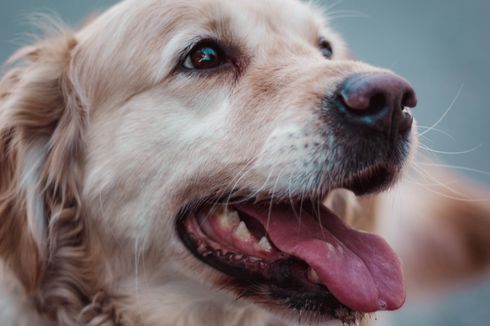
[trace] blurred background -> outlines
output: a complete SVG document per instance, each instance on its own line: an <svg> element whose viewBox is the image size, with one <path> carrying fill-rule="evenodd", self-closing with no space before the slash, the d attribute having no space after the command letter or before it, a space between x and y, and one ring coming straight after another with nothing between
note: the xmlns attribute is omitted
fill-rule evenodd
<svg viewBox="0 0 490 326"><path fill-rule="evenodd" d="M358 58L371 64L390 68L411 81L418 94L419 104L415 111L422 135L423 152L437 158L441 163L449 166L459 173L490 187L490 18L490 0L441 0L437 1L415 0L326 0L316 0L329 9L333 25L345 38ZM0 7L0 62L5 61L14 50L29 41L28 34L36 31L28 23L30 14L38 12L55 14L71 25L78 25L87 15L99 12L117 2L113 0L90 0L78 1L56 0L2 0ZM391 316L394 320L394 325L443 326L477 326L490 325L490 282L482 282L433 302L409 306Z"/></svg>

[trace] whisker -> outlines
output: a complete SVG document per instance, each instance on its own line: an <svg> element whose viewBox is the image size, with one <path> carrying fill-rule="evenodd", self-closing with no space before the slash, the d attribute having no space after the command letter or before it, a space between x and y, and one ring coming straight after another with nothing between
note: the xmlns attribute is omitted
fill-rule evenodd
<svg viewBox="0 0 490 326"><path fill-rule="evenodd" d="M475 202L488 202L488 199L482 199L484 198L479 199L475 199L463 198L449 195L425 186L421 184L407 180L407 182L423 187L426 190L433 193L446 198L449 199L458 201L474 203Z"/></svg>
<svg viewBox="0 0 490 326"><path fill-rule="evenodd" d="M326 242L326 237L323 225L322 226L321 214L321 210L320 205L321 205L320 201L317 201L317 209L316 216L318 220L320 228L322 235L323 240L325 240Z"/></svg>
<svg viewBox="0 0 490 326"><path fill-rule="evenodd" d="M369 15L363 12L354 10L338 10L334 11L331 11L326 14L330 17L332 17L330 16L336 17L339 15L360 15L364 17L369 17Z"/></svg>
<svg viewBox="0 0 490 326"><path fill-rule="evenodd" d="M436 122L430 127L426 130L419 134L419 136L422 136L426 134L439 125L444 119L448 114L452 108L453 108L461 94L464 87L464 85L461 85L457 92L456 96L454 98L447 109L446 110Z"/></svg>
<svg viewBox="0 0 490 326"><path fill-rule="evenodd" d="M279 171L279 172L272 190L272 194L271 195L269 208L268 217L267 221L266 230L269 230L269 225L272 212L273 203L274 193L275 195L275 190L277 186L279 180L282 173L285 168L284 168Z"/></svg>
<svg viewBox="0 0 490 326"><path fill-rule="evenodd" d="M453 136L446 131L443 130L438 128L435 128L428 126L417 125L417 127L418 129L427 130L430 132L437 132L448 137L455 142L456 140ZM420 138L420 135L419 136Z"/></svg>
<svg viewBox="0 0 490 326"><path fill-rule="evenodd" d="M293 174L290 174L288 181L288 197L290 205L294 215L295 215L296 219L299 219L299 217L296 211L295 205L293 204L295 204L291 195L291 179L293 176Z"/></svg>
<svg viewBox="0 0 490 326"><path fill-rule="evenodd" d="M460 197L453 196L449 194L445 194L432 188L425 184L413 181L409 177L407 180L409 183L417 185L422 187L427 190L432 192L450 199L461 201L470 202L485 202L489 200L486 198L477 198L475 199L469 198L462 193L448 186L448 183L444 183L432 176L428 173L419 167L418 168L416 164L412 167L422 176L428 178L429 178L436 183L432 185L438 185L454 194Z"/></svg>
<svg viewBox="0 0 490 326"><path fill-rule="evenodd" d="M327 16L328 20L333 21L338 19L355 18L370 18L370 16L362 13L353 14L349 14L345 13L346 14L341 14L331 15Z"/></svg>
<svg viewBox="0 0 490 326"><path fill-rule="evenodd" d="M303 191L301 194L299 209L299 218L298 227L298 231L299 233L301 229L302 219L302 214L303 210L304 196L305 195Z"/></svg>
<svg viewBox="0 0 490 326"><path fill-rule="evenodd" d="M336 1L331 4L327 6L325 6L325 8L328 12L329 11L333 9L344 2L346 0L338 0Z"/></svg>
<svg viewBox="0 0 490 326"><path fill-rule="evenodd" d="M255 197L266 188L268 183L271 178L275 168L279 165L279 163L275 163L277 164L271 166L270 171L266 179L263 183L261 187L259 188L253 193L247 196L244 200L245 201L247 201L252 199Z"/></svg>
<svg viewBox="0 0 490 326"><path fill-rule="evenodd" d="M419 163L414 162L413 167L413 169L423 177L425 177L425 180L429 180L433 181L433 185L438 185L447 190L453 193L464 197L464 194L450 187L449 186L448 184L443 182L430 174L422 168L418 166Z"/></svg>
<svg viewBox="0 0 490 326"><path fill-rule="evenodd" d="M447 155L461 155L471 153L478 150L479 149L484 145L482 144L480 144L470 149L462 151L456 151L452 152L450 151L446 151L436 150L429 147L421 143L417 145L420 149L428 151L432 153Z"/></svg>
<svg viewBox="0 0 490 326"><path fill-rule="evenodd" d="M429 186L440 185L442 186L443 185L448 187L452 185L456 185L457 183L456 181L452 182L437 183L433 182L423 182L415 181L416 179L409 176L405 176L406 180L408 180L412 181L412 183L419 185Z"/></svg>
<svg viewBox="0 0 490 326"><path fill-rule="evenodd" d="M229 195L227 199L226 205L228 205L231 198L232 194L233 191L241 180L251 171L250 167L253 163L256 160L252 159L243 167L243 169L235 176L230 183L230 186L232 182L234 184L230 187L224 187L229 191Z"/></svg>
<svg viewBox="0 0 490 326"><path fill-rule="evenodd" d="M430 167L440 167L470 172L490 176L490 172L482 170L461 166L445 164L432 163L428 163L420 162L418 164Z"/></svg>

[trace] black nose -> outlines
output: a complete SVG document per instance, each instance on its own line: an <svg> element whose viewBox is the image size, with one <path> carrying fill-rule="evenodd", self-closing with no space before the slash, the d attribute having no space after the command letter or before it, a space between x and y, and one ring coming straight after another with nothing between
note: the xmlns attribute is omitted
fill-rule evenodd
<svg viewBox="0 0 490 326"><path fill-rule="evenodd" d="M410 130L413 122L413 118L408 108L413 108L417 105L417 100L415 92L406 80L392 73L374 73L356 74L346 79L339 90L341 102L339 108L350 122L365 126L366 127L388 133L395 131L401 132Z"/></svg>

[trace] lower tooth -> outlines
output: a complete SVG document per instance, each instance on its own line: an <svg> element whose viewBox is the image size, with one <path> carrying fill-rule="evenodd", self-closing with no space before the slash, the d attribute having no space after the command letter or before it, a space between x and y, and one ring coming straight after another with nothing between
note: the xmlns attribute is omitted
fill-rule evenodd
<svg viewBox="0 0 490 326"><path fill-rule="evenodd" d="M314 283L320 283L320 281L319 277L317 273L313 268L309 268L307 276L310 281Z"/></svg>

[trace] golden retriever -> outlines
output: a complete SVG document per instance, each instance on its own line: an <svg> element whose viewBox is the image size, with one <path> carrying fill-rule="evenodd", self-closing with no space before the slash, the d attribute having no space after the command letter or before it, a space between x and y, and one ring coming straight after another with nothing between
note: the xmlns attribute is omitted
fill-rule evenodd
<svg viewBox="0 0 490 326"><path fill-rule="evenodd" d="M65 29L17 52L10 62L23 61L4 75L0 85L0 252L2 258L0 316L3 325L286 325L300 322L330 325L366 323L375 319L363 318L376 312L401 308L406 298L405 283L446 285L486 269L489 261L489 202L461 200L447 194L444 178L421 188L405 181L393 191L380 195L402 176L416 146L416 128L409 108L416 106L416 95L409 83L392 72L353 60L340 37L328 27L328 21L316 6L296 0L124 0L74 33ZM380 231L389 239L399 256L381 237L359 230ZM489 198L487 193L475 190L473 198ZM400 193L396 206L390 197ZM404 262L406 278L402 271L399 255Z"/></svg>

